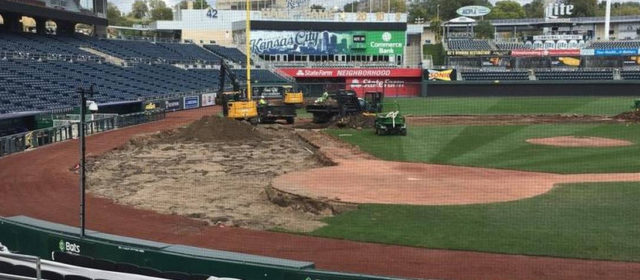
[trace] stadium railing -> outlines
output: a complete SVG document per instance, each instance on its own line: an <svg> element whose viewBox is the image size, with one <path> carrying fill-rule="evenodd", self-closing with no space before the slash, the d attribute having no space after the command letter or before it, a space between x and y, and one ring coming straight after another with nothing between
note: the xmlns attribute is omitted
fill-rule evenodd
<svg viewBox="0 0 640 280"><path fill-rule="evenodd" d="M15 153L24 151L31 148L35 148L55 143L77 138L80 124L78 123L71 123L66 125L62 125L41 129L0 137L0 157ZM84 128L87 136L102 132L133 125L160 120L165 118L166 114L164 109L156 109L143 112L119 115L114 116L97 120L87 121Z"/></svg>

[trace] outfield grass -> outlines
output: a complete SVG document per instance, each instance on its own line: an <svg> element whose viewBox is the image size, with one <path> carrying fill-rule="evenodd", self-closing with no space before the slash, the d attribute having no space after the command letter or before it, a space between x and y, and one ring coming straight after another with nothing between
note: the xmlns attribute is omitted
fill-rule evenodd
<svg viewBox="0 0 640 280"><path fill-rule="evenodd" d="M502 253L613 260L640 261L640 220L637 216L640 211L640 183L586 183L560 186L541 196L513 202L459 206L360 205L357 210L326 219L328 225L310 233L317 236L372 242L434 248L467 250Z"/></svg>
<svg viewBox="0 0 640 280"><path fill-rule="evenodd" d="M413 115L435 115L514 114L574 114L597 115L615 115L630 110L636 98L632 97L439 97L417 98L400 98L386 97L384 104L384 110L395 110L394 102L397 102L402 113Z"/></svg>
<svg viewBox="0 0 640 280"><path fill-rule="evenodd" d="M342 139L381 159L398 161L419 162L508 169L562 173L600 173L623 172L640 172L640 125L610 124L549 124L543 125L464 126L413 126L408 128L408 136L376 136L371 129L360 130L350 129L328 130L329 133ZM635 145L622 147L588 148L564 148L529 144L525 141L530 138L553 137L556 136L592 136L631 140Z"/></svg>

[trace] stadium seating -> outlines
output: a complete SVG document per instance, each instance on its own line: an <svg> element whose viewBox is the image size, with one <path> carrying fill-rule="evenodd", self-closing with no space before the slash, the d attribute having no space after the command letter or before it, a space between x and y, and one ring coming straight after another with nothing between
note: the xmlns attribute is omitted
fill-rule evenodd
<svg viewBox="0 0 640 280"><path fill-rule="evenodd" d="M244 54L239 50L235 48L229 48L221 46L215 45L204 45L203 47L220 56L224 58L232 61L241 65L246 65L246 59L245 54Z"/></svg>
<svg viewBox="0 0 640 280"><path fill-rule="evenodd" d="M505 50L524 49L529 49L530 47L525 45L524 43L518 42L496 42L495 44L498 49Z"/></svg>
<svg viewBox="0 0 640 280"><path fill-rule="evenodd" d="M570 71L538 71L535 73L538 80L613 80L613 72L610 70L572 70Z"/></svg>
<svg viewBox="0 0 640 280"><path fill-rule="evenodd" d="M622 79L627 80L640 80L640 70L624 70L620 72Z"/></svg>
<svg viewBox="0 0 640 280"><path fill-rule="evenodd" d="M529 80L529 75L527 71L479 71L462 71L461 73L463 80L476 81L482 81L505 80Z"/></svg>
<svg viewBox="0 0 640 280"><path fill-rule="evenodd" d="M451 39L447 41L449 50L491 50L492 48L490 44L486 40L470 39Z"/></svg>
<svg viewBox="0 0 640 280"><path fill-rule="evenodd" d="M605 49L626 48L640 48L640 41L604 41L602 42L593 42L590 47L590 48L597 49Z"/></svg>

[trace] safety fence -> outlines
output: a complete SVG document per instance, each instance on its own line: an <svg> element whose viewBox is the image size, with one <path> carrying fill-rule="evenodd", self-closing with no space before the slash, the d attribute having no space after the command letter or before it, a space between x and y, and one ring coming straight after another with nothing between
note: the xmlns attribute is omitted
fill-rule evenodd
<svg viewBox="0 0 640 280"><path fill-rule="evenodd" d="M27 132L0 137L0 157L19 152L29 149L77 138L80 124L76 119L66 124L58 125L53 127L35 130ZM110 117L86 121L84 127L86 136L119 128L160 120L165 118L166 114L164 108L142 112L120 115L114 115Z"/></svg>

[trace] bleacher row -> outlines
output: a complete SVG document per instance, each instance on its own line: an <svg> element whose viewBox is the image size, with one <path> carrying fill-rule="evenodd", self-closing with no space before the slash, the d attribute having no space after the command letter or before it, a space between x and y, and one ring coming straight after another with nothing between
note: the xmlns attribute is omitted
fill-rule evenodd
<svg viewBox="0 0 640 280"><path fill-rule="evenodd" d="M99 93L93 99L99 103L145 99L160 96L207 89L217 91L220 71L211 68L186 70L174 66L170 63L185 64L202 63L207 65L218 64L222 57L242 65L240 57L244 57L240 50L209 45L206 49L215 49L216 53L192 44L166 43L154 43L146 41L133 41L100 39L81 35L63 36L0 32L0 114L27 111L45 111L69 108L77 105L76 89L80 86L86 87L93 83ZM252 80L256 82L271 83L284 82L283 78L267 70L252 70ZM107 63L103 59L79 48L90 48L96 51L129 61L128 67ZM236 69L238 79L244 79L246 70Z"/></svg>
<svg viewBox="0 0 640 280"><path fill-rule="evenodd" d="M46 111L74 107L77 103L77 97L76 90L78 86L87 86L94 83L98 92L93 98L97 103L105 103L119 101L146 99L164 95L207 89L218 90L219 70L211 69L195 69L185 70L166 64L140 64L130 67L122 67L107 63L91 62L70 62L58 60L0 59L0 114L24 111ZM252 81L270 83L282 82L282 78L266 70L252 70ZM240 79L245 77L245 70L237 69L236 74Z"/></svg>
<svg viewBox="0 0 640 280"><path fill-rule="evenodd" d="M541 70L533 72L537 80L614 80L614 75L613 70L578 70L566 71ZM529 71L499 71L465 70L460 72L463 80L474 81L516 80L529 80ZM620 70L620 75L623 80L640 80L640 70Z"/></svg>
<svg viewBox="0 0 640 280"><path fill-rule="evenodd" d="M533 46L525 44L521 42L496 42L494 49L487 40L471 39L450 39L446 41L449 50L492 50L496 49L501 50L528 49L534 48ZM640 41L608 41L606 42L593 42L585 47L588 49L608 49L631 48L640 48Z"/></svg>

